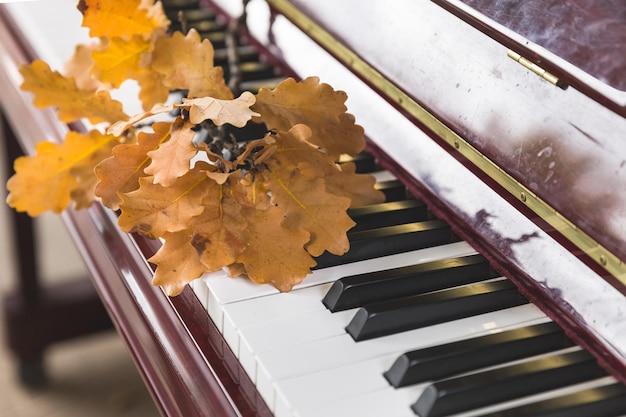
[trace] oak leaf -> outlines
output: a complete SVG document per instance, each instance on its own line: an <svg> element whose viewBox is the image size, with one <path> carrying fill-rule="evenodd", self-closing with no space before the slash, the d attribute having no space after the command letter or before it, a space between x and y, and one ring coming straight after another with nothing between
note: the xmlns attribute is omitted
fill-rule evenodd
<svg viewBox="0 0 626 417"><path fill-rule="evenodd" d="M237 127L244 127L249 120L254 116L260 116L248 108L255 103L255 95L245 90L238 98L231 100L223 100L210 97L203 97L191 99L183 99L182 107L189 106L189 120L195 124L199 124L205 120L210 119L218 126L225 124L230 124Z"/></svg>
<svg viewBox="0 0 626 417"><path fill-rule="evenodd" d="M205 208L202 203L207 193L207 183L209 187L211 181L206 175L204 171L212 168L207 164L199 163L185 175L179 178L172 186L164 187L153 182L153 178L149 176L139 178L140 187L134 191L121 195L122 201L120 205L121 213L118 219L119 228L127 232L137 232L153 238L162 237L169 232L178 232L189 228L190 219L201 214Z"/></svg>
<svg viewBox="0 0 626 417"><path fill-rule="evenodd" d="M347 197L351 199L351 203L350 207L352 208L381 203L385 201L385 197L384 193L375 189L376 179L374 176L367 174L356 174L356 165L352 162L341 164L339 170L334 171L331 177L326 179L326 190L334 194Z"/></svg>
<svg viewBox="0 0 626 417"><path fill-rule="evenodd" d="M92 72L98 79L104 82L109 83L116 88L120 86L123 82L129 79L136 79L138 74L147 66L149 58L149 53L152 47L152 43L141 36L136 35L129 39L117 37L110 39L104 48L92 52L92 56L94 64Z"/></svg>
<svg viewBox="0 0 626 417"><path fill-rule="evenodd" d="M326 250L337 255L342 255L350 248L346 232L355 225L346 212L351 203L349 198L337 196L326 191L325 179L310 174L317 172L324 173L324 168L320 168L311 170L306 156L301 156L302 162L295 165L290 157L294 149L304 144L311 154L317 155L322 153L305 142L311 131L306 126L297 125L288 132L278 132L275 136L276 140L279 145L273 156L266 161L267 169L261 172L265 187L271 191L272 201L280 207L285 215L282 225L291 230L304 229L312 235L306 247L309 253L314 256L319 256ZM326 163L335 168L331 162ZM282 158L283 154L288 157Z"/></svg>
<svg viewBox="0 0 626 417"><path fill-rule="evenodd" d="M74 78L76 85L80 90L89 91L95 91L99 89L111 89L110 85L99 80L91 73L94 63L92 56L93 52L103 46L98 42L93 42L89 44L80 44L76 46L73 56L64 64L62 74L67 78Z"/></svg>
<svg viewBox="0 0 626 417"><path fill-rule="evenodd" d="M203 272L208 272L191 243L191 233L186 230L175 233L169 233L164 236L165 243L157 252L155 255L148 259L152 263L156 264L157 266L153 279L153 285L161 286L166 294L173 297L180 294L188 283L198 278Z"/></svg>
<svg viewBox="0 0 626 417"><path fill-rule="evenodd" d="M149 109L158 104L166 101L170 93L170 89L163 85L160 75L149 69L141 69L139 72L135 73L134 78L140 86L139 97L143 109Z"/></svg>
<svg viewBox="0 0 626 417"><path fill-rule="evenodd" d="M24 211L34 217L48 210L59 213L67 207L71 200L71 195L73 191L79 195L85 191L76 190L79 186L77 178L71 172L85 172L84 169L92 169L99 161L97 155L107 154L103 150L109 149L116 140L113 136L102 134L95 130L86 135L75 132L69 132L63 143L40 142L36 147L36 155L20 157L16 160L14 165L16 173L8 180L7 187L10 192L6 202L19 211Z"/></svg>
<svg viewBox="0 0 626 417"><path fill-rule="evenodd" d="M120 198L119 193L127 193L137 189L139 185L139 178L145 176L144 169L150 162L147 152L156 149L160 144L169 139L171 124L166 122L158 122L153 125L153 133L139 132L136 144L119 144L112 149L112 156L103 161L95 167L95 173L99 181L95 188L95 194L100 197L104 205L114 210L119 209Z"/></svg>
<svg viewBox="0 0 626 417"><path fill-rule="evenodd" d="M191 228L193 232L192 244L198 253L202 262L209 270L213 271L233 263L246 246L244 238L247 225L241 214L242 207L233 195L233 191L228 182L220 184L210 182L203 202L204 210L201 215L194 217L191 221Z"/></svg>
<svg viewBox="0 0 626 417"><path fill-rule="evenodd" d="M255 99L253 94L249 92L243 92L239 98L223 100L210 97L204 97L192 99L183 99L183 103L176 103L166 104L160 103L156 104L148 111L134 115L126 120L121 120L114 123L108 128L107 133L119 136L126 130L137 123L147 118L161 114L171 112L175 109L180 108L188 110L189 114L189 121L193 124L199 124L205 120L209 119L213 121L215 125L220 126L224 124L230 124L237 127L244 127L249 120L257 114L248 109L253 104Z"/></svg>
<svg viewBox="0 0 626 417"><path fill-rule="evenodd" d="M190 97L201 97L208 96L221 99L233 99L232 93L225 83L222 68L213 66L214 51L211 43L207 40L201 40L200 36L195 29L190 29L186 36L179 32L175 32L171 37L160 37L155 43L155 48L152 54L151 68L162 76L163 84L172 89L187 89Z"/></svg>
<svg viewBox="0 0 626 417"><path fill-rule="evenodd" d="M166 28L169 22L164 13L160 2L154 3L141 0L82 0L80 8L83 13L82 26L89 28L90 37L123 37L130 38L136 34L148 37L154 30Z"/></svg>
<svg viewBox="0 0 626 417"><path fill-rule="evenodd" d="M179 117L172 123L169 140L165 141L155 150L150 151L146 154L153 160L144 170L145 173L154 177L154 182L166 187L172 186L178 179L190 170L191 160L198 152L198 148L194 145L193 140L196 133L193 129L194 125L184 121Z"/></svg>
<svg viewBox="0 0 626 417"><path fill-rule="evenodd" d="M35 93L34 105L40 108L53 106L59 109L58 118L64 122L72 122L84 117L94 124L102 122L114 122L127 119L127 115L123 112L121 103L112 99L108 91L100 91L96 93L78 88L73 78L66 78L56 71L52 71L46 62L39 60L35 60L31 64L20 66L20 73L25 77L21 89Z"/></svg>
<svg viewBox="0 0 626 417"><path fill-rule="evenodd" d="M237 258L237 263L242 264L248 277L256 283L271 283L281 291L288 291L295 285L301 282L303 278L311 272L311 268L317 264L303 246L310 240L310 233L305 230L291 230L280 225L283 214L282 210L275 206L270 206L265 210L260 210L244 208L242 215L246 218L248 226L245 232L246 248Z"/></svg>
<svg viewBox="0 0 626 417"><path fill-rule="evenodd" d="M348 97L343 91L335 91L329 84L320 83L318 77L310 77L298 82L289 78L280 83L274 90L263 88L258 91L256 104L251 109L262 115L253 120L265 123L268 128L286 132L293 126L301 123L311 127L313 134L309 142L322 148L335 159L343 153L354 154L361 152L365 147L364 131L362 127L356 124L353 116L346 112L347 108L344 103Z"/></svg>

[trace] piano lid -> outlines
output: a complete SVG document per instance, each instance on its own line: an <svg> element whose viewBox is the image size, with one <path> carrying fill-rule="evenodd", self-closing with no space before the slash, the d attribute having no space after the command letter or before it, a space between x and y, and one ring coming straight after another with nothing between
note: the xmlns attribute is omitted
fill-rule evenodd
<svg viewBox="0 0 626 417"><path fill-rule="evenodd" d="M602 82L551 52L488 18L459 0L418 1L402 0L385 3L347 1L266 0L276 12L285 16L415 122L431 131L450 153L472 166L475 172L506 190L507 195L533 211L546 223L619 280L626 284L626 192L626 149L622 144L626 118L605 102L626 103L626 94ZM510 59L510 48L522 45L513 51L520 54L532 48L534 60L542 57L541 63L557 62L562 66L552 68L558 77L562 75L571 88L559 88ZM585 93L583 84L606 96L604 102ZM484 32L469 24L458 16L471 20ZM507 41L515 37L516 45Z"/></svg>
<svg viewBox="0 0 626 417"><path fill-rule="evenodd" d="M626 74L624 70L626 53L626 3L614 0L605 1L583 0L527 0L522 2L514 0L432 0L470 24L554 75L562 82L577 89L622 115L626 115Z"/></svg>

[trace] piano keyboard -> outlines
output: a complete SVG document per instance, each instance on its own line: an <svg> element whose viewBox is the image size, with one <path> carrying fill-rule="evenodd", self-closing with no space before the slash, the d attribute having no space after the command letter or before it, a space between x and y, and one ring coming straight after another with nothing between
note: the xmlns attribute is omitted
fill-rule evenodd
<svg viewBox="0 0 626 417"><path fill-rule="evenodd" d="M593 357L570 341L538 308L526 301L506 278L500 277L470 245L459 240L445 223L435 218L420 200L410 197L387 172L375 172L381 189L385 189L389 202L352 211L358 226L349 234L352 249L346 257L321 256L316 270L290 293L280 293L270 286L259 286L243 278L230 278L223 272L210 273L192 283L193 290L275 417L387 416L426 417L453 416L619 416L626 413L626 389L597 365ZM197 26L200 33L215 44L218 63L225 65L225 26L208 10L198 10L195 1L175 0L170 17L175 21L176 11L184 8L189 27ZM244 89L275 85L280 79L274 69L260 60L253 47L243 44L238 47Z"/></svg>

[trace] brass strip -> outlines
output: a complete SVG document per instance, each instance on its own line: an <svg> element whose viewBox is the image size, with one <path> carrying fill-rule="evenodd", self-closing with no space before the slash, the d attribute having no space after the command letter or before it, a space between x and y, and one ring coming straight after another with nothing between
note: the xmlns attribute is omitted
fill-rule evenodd
<svg viewBox="0 0 626 417"><path fill-rule="evenodd" d="M354 72L365 79L374 87L379 90L454 148L486 174L523 203L622 283L626 285L626 267L620 259L597 242L561 214L485 156L461 137L454 132L371 66L309 18L287 0L266 0L274 9L285 16Z"/></svg>

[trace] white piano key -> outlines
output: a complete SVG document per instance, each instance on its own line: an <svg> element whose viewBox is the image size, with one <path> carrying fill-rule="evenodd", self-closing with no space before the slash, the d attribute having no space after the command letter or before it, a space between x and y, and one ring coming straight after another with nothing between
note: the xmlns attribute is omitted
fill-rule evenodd
<svg viewBox="0 0 626 417"><path fill-rule="evenodd" d="M300 289L315 286L321 284L333 282L344 276L437 260L449 257L470 255L477 253L467 242L457 242L451 244L428 248L362 261L316 270L306 277L302 283L296 286L289 294L294 294ZM209 288L208 312L220 331L223 331L223 308L228 304L281 293L272 286L268 285L258 285L243 277L229 278L223 271L202 276Z"/></svg>
<svg viewBox="0 0 626 417"><path fill-rule="evenodd" d="M205 278L200 278L193 281L189 284L191 288L200 302L203 308L208 311L208 299L209 297L208 288L205 282L204 283Z"/></svg>
<svg viewBox="0 0 626 417"><path fill-rule="evenodd" d="M422 389L422 385L398 389L394 389L388 386L387 388L370 392L354 397L350 397L331 402L321 402L317 403L311 407L300 409L293 413L292 416L303 417L315 417L319 416L330 417L343 417L348 416L371 417L416 417L409 405L419 393Z"/></svg>
<svg viewBox="0 0 626 417"><path fill-rule="evenodd" d="M386 181L392 181L397 179L390 171L386 170L382 170L380 171L369 173L376 178L376 180L378 183Z"/></svg>
<svg viewBox="0 0 626 417"><path fill-rule="evenodd" d="M294 316L289 315L283 319L258 325L248 326L240 328L239 354L238 358L244 369L251 376L256 374L257 356L262 353L297 345L309 343L326 338L345 334L345 327L350 321L355 313L356 309L333 313L325 309L306 314Z"/></svg>
<svg viewBox="0 0 626 417"><path fill-rule="evenodd" d="M260 393L272 410L275 406L275 391L278 383L290 379L387 355L400 354L408 350L435 345L471 336L484 334L497 329L501 329L537 321L544 320L545 315L532 304L521 306L432 326L361 342L356 342L347 334L327 338L310 343L297 345L257 354L257 369L253 379Z"/></svg>

